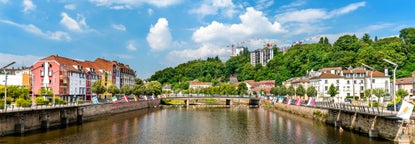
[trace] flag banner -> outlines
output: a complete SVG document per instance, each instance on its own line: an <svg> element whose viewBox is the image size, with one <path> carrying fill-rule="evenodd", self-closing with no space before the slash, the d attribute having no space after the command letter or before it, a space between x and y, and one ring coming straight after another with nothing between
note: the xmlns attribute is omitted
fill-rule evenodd
<svg viewBox="0 0 415 144"><path fill-rule="evenodd" d="M296 104L297 105L301 105L301 101L303 101L301 99L297 99Z"/></svg>
<svg viewBox="0 0 415 144"><path fill-rule="evenodd" d="M144 100L147 100L147 96L143 96Z"/></svg>
<svg viewBox="0 0 415 144"><path fill-rule="evenodd" d="M124 96L124 98L126 102L130 102L129 98L127 97L129 96Z"/></svg>
<svg viewBox="0 0 415 144"><path fill-rule="evenodd" d="M410 115L411 116L414 105L408 102L403 100L402 103L402 104L399 111L397 115L397 117L399 117L403 119L410 119Z"/></svg>
<svg viewBox="0 0 415 144"><path fill-rule="evenodd" d="M118 103L118 100L116 96L113 96L112 99L113 104L114 103Z"/></svg>
<svg viewBox="0 0 415 144"><path fill-rule="evenodd" d="M291 101L291 100L290 98L287 102L287 105L290 105Z"/></svg>
<svg viewBox="0 0 415 144"><path fill-rule="evenodd" d="M311 102L313 98L309 99L309 100L307 104L307 106L311 106Z"/></svg>
<svg viewBox="0 0 415 144"><path fill-rule="evenodd" d="M92 97L92 104L98 104L99 103L98 100L97 96L93 96L95 97Z"/></svg>
<svg viewBox="0 0 415 144"><path fill-rule="evenodd" d="M272 100L272 102L275 102L273 103L277 102L277 98L275 96Z"/></svg>
<svg viewBox="0 0 415 144"><path fill-rule="evenodd" d="M134 101L138 101L137 96L134 96Z"/></svg>
<svg viewBox="0 0 415 144"><path fill-rule="evenodd" d="M315 104L316 98L312 98L310 106L314 106Z"/></svg>

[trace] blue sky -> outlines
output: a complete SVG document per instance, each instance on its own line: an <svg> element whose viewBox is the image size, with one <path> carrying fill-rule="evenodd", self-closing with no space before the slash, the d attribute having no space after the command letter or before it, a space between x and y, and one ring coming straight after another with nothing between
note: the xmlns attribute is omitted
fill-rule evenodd
<svg viewBox="0 0 415 144"><path fill-rule="evenodd" d="M362 1L348 0L344 1L304 0L291 1L287 0L255 0L251 1L233 0L75 0L0 0L0 67L16 60L14 67L21 66L29 66L39 59L54 54L79 60L93 60L99 57L128 64L137 71L137 76L144 79L150 77L154 72L169 67L173 67L189 60L218 56L225 61L231 56L231 48L227 47L232 44L249 46L251 50L259 48L265 43L276 43L281 47L290 45L293 41L315 42L319 36L328 37L332 44L340 36L347 34L355 34L360 37L365 33L369 33L373 39L376 35L379 38L397 36L402 28L415 27L414 7L415 1L409 0L374 0Z"/></svg>

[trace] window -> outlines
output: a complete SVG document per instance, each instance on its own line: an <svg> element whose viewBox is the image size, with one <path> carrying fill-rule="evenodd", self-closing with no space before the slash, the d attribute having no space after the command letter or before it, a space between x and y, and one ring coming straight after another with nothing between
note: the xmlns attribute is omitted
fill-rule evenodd
<svg viewBox="0 0 415 144"><path fill-rule="evenodd" d="M360 91L363 91L364 89L364 87L362 85L360 88Z"/></svg>
<svg viewBox="0 0 415 144"><path fill-rule="evenodd" d="M357 83L355 79L354 82L355 85Z"/></svg>
<svg viewBox="0 0 415 144"><path fill-rule="evenodd" d="M351 81L347 80L347 84L350 84L350 82Z"/></svg>
<svg viewBox="0 0 415 144"><path fill-rule="evenodd" d="M328 82L328 80L325 80L325 84L329 83Z"/></svg>
<svg viewBox="0 0 415 144"><path fill-rule="evenodd" d="M363 80L361 80L360 84L363 84Z"/></svg>
<svg viewBox="0 0 415 144"><path fill-rule="evenodd" d="M339 83L339 80L336 80L337 83Z"/></svg>
<svg viewBox="0 0 415 144"><path fill-rule="evenodd" d="M43 76L44 76L44 72L42 71L40 71L40 75Z"/></svg>
<svg viewBox="0 0 415 144"><path fill-rule="evenodd" d="M339 86L336 86L336 90L339 90Z"/></svg>
<svg viewBox="0 0 415 144"><path fill-rule="evenodd" d="M328 89L328 86L325 86L325 91L329 90Z"/></svg>
<svg viewBox="0 0 415 144"><path fill-rule="evenodd" d="M375 83L375 79L372 79L372 83Z"/></svg>
<svg viewBox="0 0 415 144"><path fill-rule="evenodd" d="M347 93L347 96L350 96L350 93Z"/></svg>

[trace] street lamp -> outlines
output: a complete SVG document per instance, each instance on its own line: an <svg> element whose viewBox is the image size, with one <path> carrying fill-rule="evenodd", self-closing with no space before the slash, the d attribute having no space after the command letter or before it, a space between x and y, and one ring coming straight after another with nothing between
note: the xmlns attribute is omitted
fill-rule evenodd
<svg viewBox="0 0 415 144"><path fill-rule="evenodd" d="M385 61L395 66L393 73L393 80L394 78L393 83L393 90L394 96L393 94L394 107L394 111L396 111L396 72L398 65L395 63L387 59L382 59Z"/></svg>
<svg viewBox="0 0 415 144"><path fill-rule="evenodd" d="M7 104L6 97L7 99L7 78L8 76L7 75L6 68L16 63L17 62L12 61L14 62L12 62L9 64L1 68L1 70L2 68L5 74L5 86L4 101L4 110L6 110Z"/></svg>
<svg viewBox="0 0 415 144"><path fill-rule="evenodd" d="M370 94L370 105L372 108L372 100L373 88L372 84L373 80L373 72L375 69L363 63L362 64L363 66L368 68L371 69L370 84L370 89L371 87Z"/></svg>

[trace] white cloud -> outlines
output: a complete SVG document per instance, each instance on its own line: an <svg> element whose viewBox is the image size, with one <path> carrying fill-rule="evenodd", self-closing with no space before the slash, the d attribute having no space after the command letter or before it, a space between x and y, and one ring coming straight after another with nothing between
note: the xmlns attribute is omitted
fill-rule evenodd
<svg viewBox="0 0 415 144"><path fill-rule="evenodd" d="M277 15L276 17L278 22L284 23L291 22L314 22L318 20L326 19L333 18L331 17L342 15L353 11L361 7L365 6L365 2L360 2L358 3L353 3L341 8L333 10L329 12L323 9L308 9L292 11Z"/></svg>
<svg viewBox="0 0 415 144"><path fill-rule="evenodd" d="M136 51L137 49L135 45L135 42L133 41L128 41L127 44L126 48L131 51Z"/></svg>
<svg viewBox="0 0 415 144"><path fill-rule="evenodd" d="M64 8L70 10L75 10L76 9L76 5L74 4L67 4L69 5L65 5Z"/></svg>
<svg viewBox="0 0 415 144"><path fill-rule="evenodd" d="M330 15L335 16L344 14L354 11L360 7L361 7L365 6L366 2L359 2L357 3L353 3L348 5L348 6L338 9L334 10L330 12Z"/></svg>
<svg viewBox="0 0 415 144"><path fill-rule="evenodd" d="M214 21L209 25L205 27L201 27L193 33L193 40L197 42L205 42L219 40L231 41L238 40L242 40L254 36L281 33L285 31L282 27L278 22L271 23L264 15L262 12L258 11L251 7L249 7L244 14L240 16L241 24L225 24Z"/></svg>
<svg viewBox="0 0 415 144"><path fill-rule="evenodd" d="M200 15L202 17L209 15L215 15L219 13L219 12L224 16L229 17L233 17L233 15L237 12L236 7L233 3L232 0L206 0L200 5L201 6L190 10L189 12L192 13Z"/></svg>
<svg viewBox="0 0 415 144"><path fill-rule="evenodd" d="M105 6L114 9L129 9L135 7L137 7L143 4L147 4L152 5L158 7L165 7L177 4L183 1L181 0L90 0L90 2L95 4L98 6Z"/></svg>
<svg viewBox="0 0 415 144"><path fill-rule="evenodd" d="M147 10L148 15L152 16L150 15L152 15L154 11L150 8Z"/></svg>
<svg viewBox="0 0 415 144"><path fill-rule="evenodd" d="M22 29L30 33L40 36L44 38L55 40L69 40L72 38L65 32L60 31L52 32L48 31L44 32L40 29L34 25L30 24L27 25L15 23L15 22L7 20L0 20L0 22L14 26Z"/></svg>
<svg viewBox="0 0 415 144"><path fill-rule="evenodd" d="M112 27L117 30L122 31L126 31L126 27L124 25L120 24L113 24Z"/></svg>
<svg viewBox="0 0 415 144"><path fill-rule="evenodd" d="M306 1L304 0L299 0L295 1L287 5L284 5L279 8L283 9L288 9L296 7L302 6L306 4Z"/></svg>
<svg viewBox="0 0 415 144"><path fill-rule="evenodd" d="M29 66L33 65L36 61L40 60L42 57L30 55L17 55L2 53L0 53L0 57L1 57L0 61L0 65L5 66L13 61L17 62L15 64L9 67L9 68L14 67Z"/></svg>
<svg viewBox="0 0 415 144"><path fill-rule="evenodd" d="M255 9L256 9L260 10L265 9L273 5L274 4L274 0L257 0L256 3Z"/></svg>
<svg viewBox="0 0 415 144"><path fill-rule="evenodd" d="M153 26L151 26L150 31L147 36L147 41L152 49L157 50L162 50L172 46L172 37L168 26L168 22L167 19L163 18L159 18L157 23Z"/></svg>
<svg viewBox="0 0 415 144"><path fill-rule="evenodd" d="M394 24L386 23L382 23L384 24L380 24L370 25L363 29L362 31L367 33L370 32L379 30L384 29L390 27L394 26L392 25Z"/></svg>
<svg viewBox="0 0 415 144"><path fill-rule="evenodd" d="M72 31L83 32L88 29L88 25L86 24L86 20L83 16L78 14L78 21L70 17L67 13L63 12L61 14L62 18L60 22L61 24L67 28Z"/></svg>
<svg viewBox="0 0 415 144"><path fill-rule="evenodd" d="M0 3L4 3L5 4L9 2L9 0L0 0Z"/></svg>
<svg viewBox="0 0 415 144"><path fill-rule="evenodd" d="M23 11L24 13L28 13L28 12L36 9L36 5L34 4L33 3L31 0L23 0L23 7L24 7Z"/></svg>

